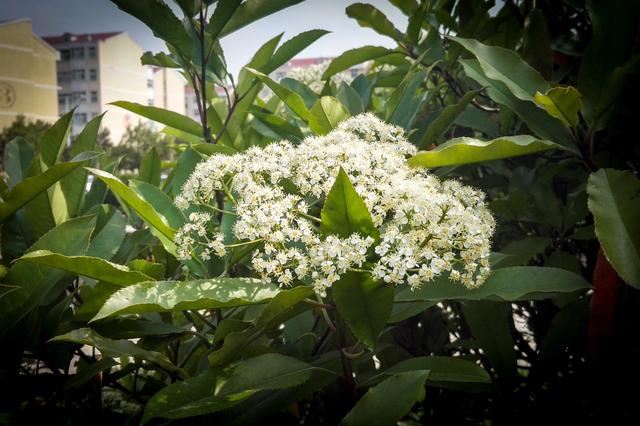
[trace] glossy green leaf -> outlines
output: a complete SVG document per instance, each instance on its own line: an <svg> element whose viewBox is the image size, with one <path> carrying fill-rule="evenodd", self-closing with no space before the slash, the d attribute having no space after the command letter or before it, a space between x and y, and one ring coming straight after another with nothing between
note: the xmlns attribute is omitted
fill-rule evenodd
<svg viewBox="0 0 640 426"><path fill-rule="evenodd" d="M341 276L340 280L332 285L332 294L337 310L355 336L370 348L374 348L376 344L376 339L385 326L393 308L394 287L384 282L376 281L366 274L358 272L347 272Z"/></svg>
<svg viewBox="0 0 640 426"><path fill-rule="evenodd" d="M0 205L0 223L55 183L73 171L82 166L88 161L96 157L96 153L82 153L71 161L53 165L43 173L37 176L30 177L25 179L14 187Z"/></svg>
<svg viewBox="0 0 640 426"><path fill-rule="evenodd" d="M310 130L318 135L323 135L328 133L335 128L342 121L349 118L349 113L339 100L331 96L323 96L314 104L310 111L308 118Z"/></svg>
<svg viewBox="0 0 640 426"><path fill-rule="evenodd" d="M329 31L319 29L315 29L300 33L283 43L275 52L273 56L269 61L268 65L260 70L267 74L270 73L287 62L309 46L321 37L329 33Z"/></svg>
<svg viewBox="0 0 640 426"><path fill-rule="evenodd" d="M281 389L296 386L306 381L310 378L313 367L294 358L274 353L259 356L242 361L223 369L211 369L196 377L166 387L153 396L146 405L142 423L146 423L153 418L159 417L173 419L195 416L215 412L235 405L258 391Z"/></svg>
<svg viewBox="0 0 640 426"><path fill-rule="evenodd" d="M214 12L209 20L206 28L211 38L215 40L241 4L243 0L220 0L217 4Z"/></svg>
<svg viewBox="0 0 640 426"><path fill-rule="evenodd" d="M439 300L502 300L506 301L535 300L549 298L555 295L564 293L583 292L591 288L590 284L581 276L563 269L548 267L520 266L514 266L494 270L484 284L476 289L467 289L458 283L450 282L447 276L441 276L432 282L422 284L420 288L413 290L405 289L396 294L396 301Z"/></svg>
<svg viewBox="0 0 640 426"><path fill-rule="evenodd" d="M152 120L196 136L203 136L203 131L201 125L197 122L190 118L172 111L159 108L126 101L117 101L111 103L111 104L122 108Z"/></svg>
<svg viewBox="0 0 640 426"><path fill-rule="evenodd" d="M150 51L145 51L140 59L142 65L149 65L167 68L179 68L180 66L172 57L163 52L154 53Z"/></svg>
<svg viewBox="0 0 640 426"><path fill-rule="evenodd" d="M518 136L507 136L487 141L466 137L455 138L429 151L423 151L419 152L408 160L409 165L431 168L489 161L542 152L550 150L561 150L565 148L551 141L541 140L529 135L520 135Z"/></svg>
<svg viewBox="0 0 640 426"><path fill-rule="evenodd" d="M67 256L47 250L38 250L27 253L16 261L24 261L59 269L75 274L103 281L122 286L126 286L140 282L152 280L152 278L140 272L131 270L126 266L113 263L100 258L87 256Z"/></svg>
<svg viewBox="0 0 640 426"><path fill-rule="evenodd" d="M44 166L48 168L58 161L64 149L68 138L75 109L72 109L53 124L45 133L37 144L37 150Z"/></svg>
<svg viewBox="0 0 640 426"><path fill-rule="evenodd" d="M418 143L419 148L424 149L437 141L439 137L443 135L455 120L464 110L467 106L482 90L482 89L468 92L455 104L446 106L442 112L430 123L421 139Z"/></svg>
<svg viewBox="0 0 640 426"><path fill-rule="evenodd" d="M129 183L130 188L151 205L155 210L165 221L172 229L178 229L187 221L183 214L175 205L166 193L157 187L148 183L134 180L130 180Z"/></svg>
<svg viewBox="0 0 640 426"><path fill-rule="evenodd" d="M588 206L594 217L595 225L595 232L607 258L618 274L629 284L640 289L640 220L638 219L640 210L640 181L632 172L610 169L600 169L589 177L587 189L588 195Z"/></svg>
<svg viewBox="0 0 640 426"><path fill-rule="evenodd" d="M340 425L351 426L367 426L371 425L386 426L393 426L406 414L410 411L415 403L424 399L425 395L425 383L430 371L417 370L393 375L370 389L356 404L342 421Z"/></svg>
<svg viewBox="0 0 640 426"><path fill-rule="evenodd" d="M571 86L565 87L555 87L549 90L545 93L536 92L534 99L535 103L543 108L552 116L560 120L569 127L576 127L579 122L578 113L582 107L581 96L579 92Z"/></svg>
<svg viewBox="0 0 640 426"><path fill-rule="evenodd" d="M474 55L488 78L503 82L510 90L513 95L521 100L532 101L536 92L546 93L550 88L549 83L533 68L520 58L518 54L511 50L496 46L491 46L483 44L473 39L467 39L456 37L451 37L451 39L457 42Z"/></svg>
<svg viewBox="0 0 640 426"><path fill-rule="evenodd" d="M92 235L90 244L85 255L107 259L111 259L121 246L125 238L126 232L126 220L123 214L115 207L111 205L99 205L89 211L89 215L97 213L97 220L95 229Z"/></svg>
<svg viewBox="0 0 640 426"><path fill-rule="evenodd" d="M479 365L471 361L461 358L441 356L425 356L421 357L411 358L400 362L392 366L385 371L385 374L394 374L416 370L429 370L429 375L427 379L427 384L434 386L446 386L447 384L466 383L477 383L486 384L491 383L491 379L488 373Z"/></svg>
<svg viewBox="0 0 640 426"><path fill-rule="evenodd" d="M553 54L551 37L546 24L546 19L542 10L537 8L532 8L526 17L523 36L522 57L528 64L539 72L547 80L551 80L553 67Z"/></svg>
<svg viewBox="0 0 640 426"><path fill-rule="evenodd" d="M175 231L169 227L162 217L158 213L149 203L142 198L134 191L117 178L109 173L97 169L87 168L87 169L106 184L110 189L116 195L139 214L141 218L161 234L172 241L174 237Z"/></svg>
<svg viewBox="0 0 640 426"><path fill-rule="evenodd" d="M309 115L310 113L305 104L303 99L295 92L288 89L276 82L266 75L254 69L245 67L245 69L256 77L268 86L290 109L301 118L306 121L309 119Z"/></svg>
<svg viewBox="0 0 640 426"><path fill-rule="evenodd" d="M114 340L106 338L89 328L79 328L65 334L54 337L48 342L71 342L96 347L105 357L132 357L147 361L156 364L166 370L177 373L184 378L188 375L180 368L176 367L164 354L158 352L146 350L128 340Z"/></svg>
<svg viewBox="0 0 640 426"><path fill-rule="evenodd" d="M112 295L106 302L92 321L115 315L178 311L186 309L208 309L241 306L261 303L265 303L279 292L278 287L265 281L249 278L210 278L212 279L189 281L148 281L123 288Z"/></svg>
<svg viewBox="0 0 640 426"><path fill-rule="evenodd" d="M382 35L385 35L397 41L400 41L404 39L404 34L396 28L382 12L372 5L364 3L354 3L346 8L346 14L351 18L356 19L360 26L370 28Z"/></svg>
<svg viewBox="0 0 640 426"><path fill-rule="evenodd" d="M34 151L30 144L23 137L16 137L4 147L4 155L2 161L4 168L8 175L7 183L10 190L27 177L29 167L34 157ZM3 195L3 199L7 196Z"/></svg>
<svg viewBox="0 0 640 426"><path fill-rule="evenodd" d="M228 35L256 21L293 5L300 3L303 0L247 0L238 8L234 14L221 31L219 35L221 37Z"/></svg>
<svg viewBox="0 0 640 426"><path fill-rule="evenodd" d="M348 50L336 57L330 64L323 74L322 79L325 80L333 75L345 70L346 70L355 65L387 55L394 53L394 51L384 47L378 46L365 46L349 50Z"/></svg>
<svg viewBox="0 0 640 426"><path fill-rule="evenodd" d="M353 186L348 176L341 167L334 183L326 198L321 214L321 230L323 235L336 235L342 238L346 238L355 233L365 236L372 236L376 239L379 234L372 221L372 219L366 205Z"/></svg>
<svg viewBox="0 0 640 426"><path fill-rule="evenodd" d="M518 99L503 82L489 78L484 73L478 61L474 60L459 60L468 76L482 86L487 88L487 93L491 98L495 102L506 107L512 111L540 138L547 139L560 144L570 149L575 151L575 147L568 140L568 134L567 130L560 121L550 116L531 102Z"/></svg>
<svg viewBox="0 0 640 426"><path fill-rule="evenodd" d="M139 179L144 182L148 183L155 186L159 186L161 178L161 159L155 147L152 147L144 156L141 163L139 174Z"/></svg>

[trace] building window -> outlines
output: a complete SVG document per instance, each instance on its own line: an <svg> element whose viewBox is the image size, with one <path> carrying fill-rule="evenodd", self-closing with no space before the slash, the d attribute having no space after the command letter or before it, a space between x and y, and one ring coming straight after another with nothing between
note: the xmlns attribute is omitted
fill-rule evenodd
<svg viewBox="0 0 640 426"><path fill-rule="evenodd" d="M148 106L154 106L154 100L150 98L149 97L147 104L148 102Z"/></svg>
<svg viewBox="0 0 640 426"><path fill-rule="evenodd" d="M154 83L153 79L147 79L147 87L153 89L154 85Z"/></svg>
<svg viewBox="0 0 640 426"><path fill-rule="evenodd" d="M96 58L96 47L94 46L89 46L88 49L88 57L91 58Z"/></svg>
<svg viewBox="0 0 640 426"><path fill-rule="evenodd" d="M98 95L97 91L91 91L91 102L93 103L97 103L98 101Z"/></svg>
<svg viewBox="0 0 640 426"><path fill-rule="evenodd" d="M72 50L71 54L72 58L76 59L80 59L84 58L85 54L84 51L84 47L73 47Z"/></svg>
<svg viewBox="0 0 640 426"><path fill-rule="evenodd" d="M95 81L97 80L97 70L95 69L90 69L89 72L89 76L90 80Z"/></svg>
<svg viewBox="0 0 640 426"><path fill-rule="evenodd" d="M59 104L63 105L64 104L68 101L67 100L68 95L64 93L60 93L59 92L58 97Z"/></svg>
<svg viewBox="0 0 640 426"><path fill-rule="evenodd" d="M70 79L70 72L68 71L61 71L57 73L58 82L61 83L68 82Z"/></svg>
<svg viewBox="0 0 640 426"><path fill-rule="evenodd" d="M76 69L72 71L72 80L85 80L85 70L83 69Z"/></svg>
<svg viewBox="0 0 640 426"><path fill-rule="evenodd" d="M68 61L71 57L71 51L68 49L63 49L60 51L61 55L61 60L64 61Z"/></svg>

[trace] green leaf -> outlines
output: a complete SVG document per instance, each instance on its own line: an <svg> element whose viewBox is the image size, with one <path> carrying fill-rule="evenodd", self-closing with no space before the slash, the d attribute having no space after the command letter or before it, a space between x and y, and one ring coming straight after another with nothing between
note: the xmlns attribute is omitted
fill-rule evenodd
<svg viewBox="0 0 640 426"><path fill-rule="evenodd" d="M416 370L429 370L429 375L427 379L427 384L432 386L447 387L447 385L461 383L474 383L487 384L491 383L491 379L488 373L479 365L471 361L461 358L441 356L425 356L408 359L400 362L387 369L383 374L394 374Z"/></svg>
<svg viewBox="0 0 640 426"><path fill-rule="evenodd" d="M325 80L334 75L342 71L346 70L355 65L387 55L394 53L394 51L384 47L378 46L365 46L349 50L348 50L341 54L333 60L323 74L322 79Z"/></svg>
<svg viewBox="0 0 640 426"><path fill-rule="evenodd" d="M129 181L130 188L151 205L155 210L165 221L172 229L177 229L187 222L183 214L175 205L166 193L157 187L148 183L134 180Z"/></svg>
<svg viewBox="0 0 640 426"><path fill-rule="evenodd" d="M492 367L496 370L498 377L502 379L512 378L517 375L516 353L514 349L515 345L512 334L512 317L513 313L509 304L484 301L466 302L462 307L462 312L473 337L479 342Z"/></svg>
<svg viewBox="0 0 640 426"><path fill-rule="evenodd" d="M397 41L401 41L405 38L404 34L395 27L382 12L372 5L363 3L356 3L346 7L346 14L351 18L356 19L360 26L370 28L380 34L388 36Z"/></svg>
<svg viewBox="0 0 640 426"><path fill-rule="evenodd" d="M350 115L353 116L365 112L365 108L358 92L345 82L341 82L340 86L336 95L336 97L347 109Z"/></svg>
<svg viewBox="0 0 640 426"><path fill-rule="evenodd" d="M195 43L188 34L186 29L181 22L173 13L170 8L166 3L156 0L111 0L119 8L128 14L133 16L142 22L153 31L154 35L172 46L183 55L189 58L193 56Z"/></svg>
<svg viewBox="0 0 640 426"><path fill-rule="evenodd" d="M487 93L491 98L495 102L506 107L512 111L539 137L559 143L568 148L577 152L574 146L568 142L568 133L562 123L547 114L531 102L521 100L514 96L506 85L500 81L488 78L482 70L478 61L472 60L459 60L468 76L482 86L487 88Z"/></svg>
<svg viewBox="0 0 640 426"><path fill-rule="evenodd" d="M424 386L430 371L418 370L393 375L370 389L356 404L342 421L340 425L351 426L367 426L371 425L384 426L392 426L406 414L410 411L415 403L424 399L425 395Z"/></svg>
<svg viewBox="0 0 640 426"><path fill-rule="evenodd" d="M117 196L139 214L141 218L149 224L152 228L171 241L173 241L175 231L169 227L165 221L151 205L130 188L117 178L109 173L97 169L87 168L87 169L106 184L111 190Z"/></svg>
<svg viewBox="0 0 640 426"><path fill-rule="evenodd" d="M24 262L18 262L12 266L4 282L19 286L20 290L11 293L0 300L0 335L40 304L58 281L64 276L65 272L40 265L35 265ZM28 251L43 250L49 250L71 256L84 254L88 247L90 236L94 229L96 221L95 217L86 216L70 220L45 233Z"/></svg>
<svg viewBox="0 0 640 426"><path fill-rule="evenodd" d="M437 141L439 137L443 135L455 120L464 110L467 106L483 89L468 92L455 104L449 105L430 123L421 139L418 143L419 148L424 149Z"/></svg>
<svg viewBox="0 0 640 426"><path fill-rule="evenodd" d="M261 303L265 303L279 292L278 287L262 280L247 278L212 278L212 279L188 281L155 281L143 282L120 289L109 298L92 321L115 315L178 311L186 309L208 309L241 306Z"/></svg>
<svg viewBox="0 0 640 426"><path fill-rule="evenodd" d="M252 68L245 67L246 70L263 82L296 114L305 121L309 120L309 115L310 113L306 106L302 97L295 92L290 90L279 84L266 75Z"/></svg>
<svg viewBox="0 0 640 426"><path fill-rule="evenodd" d="M47 250L38 250L27 253L16 261L24 261L59 269L75 274L103 281L121 286L126 286L140 282L152 280L152 278L144 274L137 271L132 271L128 267L110 262L96 257L84 256L67 256Z"/></svg>
<svg viewBox="0 0 640 426"><path fill-rule="evenodd" d="M125 238L126 232L126 220L123 214L115 207L111 205L99 205L89 211L89 214L97 213L97 221L95 229L92 235L91 241L86 253L87 256L100 257L106 259L111 259L121 246Z"/></svg>
<svg viewBox="0 0 640 426"><path fill-rule="evenodd" d="M618 100L625 90L626 86L631 88L640 73L640 53L630 59L625 65L615 68L607 80L601 93L600 97L594 106L592 132L595 132L604 129L609 119L614 112ZM583 108L583 114L586 109L587 108Z"/></svg>
<svg viewBox="0 0 640 426"><path fill-rule="evenodd" d="M247 0L238 8L231 18L220 32L219 37L223 37L232 33L258 20L291 6L302 2L302 0Z"/></svg>
<svg viewBox="0 0 640 426"><path fill-rule="evenodd" d="M159 186L161 178L161 159L155 147L152 147L144 156L141 163L139 174L139 179L144 182L148 183L155 186Z"/></svg>
<svg viewBox="0 0 640 426"><path fill-rule="evenodd" d="M502 300L507 301L538 300L552 297L558 294L585 291L591 288L590 284L581 276L563 269L550 267L518 266L500 268L493 271L485 283L477 289L467 289L462 285L449 281L448 277L441 276L429 283L424 283L421 287L414 290L405 289L396 294L396 301L441 300Z"/></svg>
<svg viewBox="0 0 640 426"><path fill-rule="evenodd" d="M537 8L533 8L529 12L525 21L524 31L522 39L523 41L522 54L523 58L528 64L541 73L545 79L551 80L553 67L553 55L551 38L546 23L546 19L542 10Z"/></svg>
<svg viewBox="0 0 640 426"><path fill-rule="evenodd" d="M488 78L503 82L509 89L514 96L522 100L529 101L533 101L535 92L546 93L550 88L549 83L533 68L520 58L518 54L511 50L496 46L485 45L473 39L467 39L456 37L450 37L473 54L477 59L484 72Z"/></svg>
<svg viewBox="0 0 640 426"><path fill-rule="evenodd" d="M73 109L58 120L48 129L37 144L37 150L43 164L48 168L58 161L59 158L63 151L68 138L72 120L75 109Z"/></svg>
<svg viewBox="0 0 640 426"><path fill-rule="evenodd" d="M321 230L323 235L336 235L342 238L346 238L355 233L365 236L370 236L377 238L379 234L372 221L371 216L363 200L356 191L344 170L341 167L333 185L327 196L321 212Z"/></svg>
<svg viewBox="0 0 640 426"><path fill-rule="evenodd" d="M321 37L329 33L329 31L319 29L315 29L300 33L284 43L276 50L273 56L269 61L268 65L260 70L267 74L273 72L279 67L287 62Z"/></svg>
<svg viewBox="0 0 640 426"><path fill-rule="evenodd" d="M536 92L534 99L535 103L543 108L552 116L559 119L566 125L570 127L576 127L579 122L578 111L582 108L581 96L579 92L571 86L565 87L555 87L549 90L544 94Z"/></svg>
<svg viewBox="0 0 640 426"><path fill-rule="evenodd" d="M375 281L367 274L358 272L347 272L341 276L340 280L333 284L331 288L337 310L355 336L370 348L374 348L376 344L376 339L385 326L390 316L393 306L394 291L393 286L383 282Z"/></svg>
<svg viewBox="0 0 640 426"><path fill-rule="evenodd" d="M225 26L232 17L242 2L242 0L220 0L218 3L214 12L209 20L206 29L212 39L216 39Z"/></svg>
<svg viewBox="0 0 640 426"><path fill-rule="evenodd" d="M128 340L114 340L105 338L90 328L79 328L65 334L54 337L48 342L72 342L84 345L92 346L100 350L104 357L132 357L147 361L154 363L168 371L177 373L184 378L188 376L182 369L177 367L163 354L158 352L145 350L139 346Z"/></svg>
<svg viewBox="0 0 640 426"><path fill-rule="evenodd" d="M522 239L513 241L501 249L499 253L493 253L491 259L491 267L495 269L511 266L518 266L526 264L532 258L545 250L552 242L550 238L544 237L537 237L531 236Z"/></svg>
<svg viewBox="0 0 640 426"><path fill-rule="evenodd" d="M593 32L590 42L580 63L577 85L579 91L584 97L584 103L582 111L583 116L588 123L596 119L597 110L600 100L607 97L605 90L610 89L605 84L615 70L628 62L631 55L637 53L636 42L640 12L640 2L626 1L610 2L603 0L594 0L586 3Z"/></svg>
<svg viewBox="0 0 640 426"><path fill-rule="evenodd" d="M179 194L184 184L193 172L198 163L204 160L193 148L187 148L178 158L171 183L172 187L172 193L174 197Z"/></svg>
<svg viewBox="0 0 640 426"><path fill-rule="evenodd" d="M507 136L487 141L466 137L455 138L429 151L421 151L408 160L408 165L426 167L430 168L475 163L495 160L542 152L550 150L565 150L562 146L546 140L541 140L529 135L521 135L517 136Z"/></svg>
<svg viewBox="0 0 640 426"><path fill-rule="evenodd" d="M310 128L316 135L323 135L328 133L336 127L342 121L349 118L349 113L339 100L331 96L323 96L312 106L308 119Z"/></svg>
<svg viewBox="0 0 640 426"><path fill-rule="evenodd" d="M55 183L90 160L98 156L94 153L82 153L71 161L53 165L43 173L37 176L27 178L15 186L0 205L0 222L2 222L15 212Z"/></svg>
<svg viewBox="0 0 640 426"><path fill-rule="evenodd" d="M640 181L632 172L609 169L600 169L589 177L587 189L588 195L588 206L594 217L596 235L607 258L616 271L625 282L636 288L640 288L640 221L637 216L640 211Z"/></svg>
<svg viewBox="0 0 640 426"><path fill-rule="evenodd" d="M142 65L150 65L167 68L180 68L180 65L170 56L163 52L159 52L155 54L150 51L145 51L140 59Z"/></svg>
<svg viewBox="0 0 640 426"><path fill-rule="evenodd" d="M16 137L4 147L4 151L3 166L8 175L7 183L9 188L12 188L26 178L30 165L34 157L34 152L29 143L23 137Z"/></svg>
<svg viewBox="0 0 640 426"><path fill-rule="evenodd" d="M257 338L267 330L277 327L291 317L300 313L300 306L304 299L309 298L313 293L313 288L304 285L285 290L279 291L264 308L257 319L254 321L252 326L242 331L228 334L225 339L222 347L209 355L209 364L213 366L224 364L236 356L251 342ZM306 304L302 308L308 309L310 305Z"/></svg>
<svg viewBox="0 0 640 426"><path fill-rule="evenodd" d="M202 137L203 133L201 125L189 117L179 114L175 112L159 108L126 101L117 101L111 103L111 104L122 108L152 120L196 136Z"/></svg>
<svg viewBox="0 0 640 426"><path fill-rule="evenodd" d="M235 405L258 391L282 389L299 385L305 382L310 378L313 367L294 358L274 353L259 356L242 361L223 369L211 369L200 375L190 379L167 386L152 397L146 405L142 421L143 424L156 417L174 419L195 416L215 412Z"/></svg>
<svg viewBox="0 0 640 426"><path fill-rule="evenodd" d="M64 178L60 182L62 192L66 201L69 216L73 217L77 216L83 199L86 188L88 172L82 168L74 171ZM81 132L71 145L70 155L72 158L84 152L95 151L97 138L101 123L104 113L97 116L87 123Z"/></svg>

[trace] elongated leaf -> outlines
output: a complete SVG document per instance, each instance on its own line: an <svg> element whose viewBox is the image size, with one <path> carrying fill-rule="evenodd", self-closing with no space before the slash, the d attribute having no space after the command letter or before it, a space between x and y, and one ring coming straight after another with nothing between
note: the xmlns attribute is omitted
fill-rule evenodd
<svg viewBox="0 0 640 426"><path fill-rule="evenodd" d="M88 161L96 157L96 153L82 153L71 161L53 165L43 173L37 176L27 178L13 188L8 195L0 205L0 223L12 214L62 178L83 165Z"/></svg>
<svg viewBox="0 0 640 426"><path fill-rule="evenodd" d="M459 358L440 356L423 356L409 359L394 365L385 371L385 374L393 374L415 370L429 370L429 375L427 379L427 384L434 386L442 386L446 387L447 384L466 383L477 383L486 384L491 383L491 379L488 373L479 365L471 361Z"/></svg>
<svg viewBox="0 0 640 426"><path fill-rule="evenodd" d="M7 183L10 190L19 183L26 178L29 168L34 156L34 152L29 143L23 137L16 137L4 147L3 166L8 175ZM7 195L2 195L4 199Z"/></svg>
<svg viewBox="0 0 640 426"><path fill-rule="evenodd" d="M450 105L444 108L440 115L429 124L425 133L419 142L418 147L423 149L436 142L439 137L446 132L449 127L464 110L477 94L478 94L483 90L479 90L467 92L456 104Z"/></svg>
<svg viewBox="0 0 640 426"><path fill-rule="evenodd" d="M488 78L503 82L510 90L513 95L521 100L532 101L536 92L546 93L550 88L549 85L537 71L520 58L518 54L511 50L496 46L485 45L473 39L467 39L456 37L451 37L451 39L457 42L474 55Z"/></svg>
<svg viewBox="0 0 640 426"><path fill-rule="evenodd" d="M168 386L153 396L146 406L142 422L144 423L153 418L160 417L173 419L188 417L210 413L235 405L258 391L267 390L283 389L299 385L310 378L313 367L294 358L274 353L259 356L242 361L224 369L212 369L194 378Z"/></svg>
<svg viewBox="0 0 640 426"><path fill-rule="evenodd" d="M640 289L640 221L638 217L640 210L640 181L631 172L611 169L602 169L590 175L587 188L588 196L588 206L594 217L596 234L604 252L607 258L618 274L629 284Z"/></svg>
<svg viewBox="0 0 640 426"><path fill-rule="evenodd" d="M122 10L128 14L137 18L153 31L154 35L171 45L182 54L189 58L193 56L195 44L188 35L187 31L180 21L173 13L170 8L166 3L155 0L110 0Z"/></svg>
<svg viewBox="0 0 640 426"><path fill-rule="evenodd" d="M155 186L159 186L161 177L161 160L155 147L152 147L144 156L142 160L140 169L139 174L139 179L144 182L148 183Z"/></svg>
<svg viewBox="0 0 640 426"><path fill-rule="evenodd" d="M212 39L216 39L222 30L241 4L243 0L220 0L216 6L216 8L210 19L206 29Z"/></svg>
<svg viewBox="0 0 640 426"><path fill-rule="evenodd" d="M484 74L478 61L472 60L459 60L468 76L474 80L483 87L487 87L487 93L493 101L508 108L512 111L537 135L541 138L550 140L560 144L575 151L575 147L568 140L568 132L561 122L547 114L531 102L518 99L503 82L489 78Z"/></svg>
<svg viewBox="0 0 640 426"><path fill-rule="evenodd" d="M212 279L189 281L153 281L145 282L123 288L110 297L92 321L104 318L108 316L140 313L178 311L186 309L209 309L265 303L279 292L278 286L256 279L246 278L212 278Z"/></svg>
<svg viewBox="0 0 640 426"><path fill-rule="evenodd" d="M46 131L42 138L37 144L37 150L40 156L42 163L48 168L57 162L64 149L70 130L72 120L75 109L72 109L53 124L53 126Z"/></svg>
<svg viewBox="0 0 640 426"><path fill-rule="evenodd" d="M173 242L175 231L169 227L162 217L158 213L149 203L142 198L134 191L117 178L109 173L97 169L87 168L87 169L106 184L110 188L112 192L136 211L140 216L144 220L151 226L161 234Z"/></svg>
<svg viewBox="0 0 640 426"><path fill-rule="evenodd" d="M150 65L167 68L180 68L180 65L170 56L163 52L154 53L150 51L145 51L140 59L142 65Z"/></svg>
<svg viewBox="0 0 640 426"><path fill-rule="evenodd" d="M110 103L112 104L152 120L185 132L200 137L204 134L201 125L189 117L179 114L175 112L159 108L126 101L118 101Z"/></svg>
<svg viewBox="0 0 640 426"><path fill-rule="evenodd" d="M367 426L371 425L386 426L393 426L401 418L410 411L414 404L425 397L424 385L430 372L425 370L417 370L393 375L370 389L358 402L342 421L340 425L351 426Z"/></svg>
<svg viewBox="0 0 640 426"><path fill-rule="evenodd" d="M323 135L328 133L335 128L342 121L349 118L349 113L339 100L331 96L324 96L318 100L311 109L308 119L310 128L316 135Z"/></svg>
<svg viewBox="0 0 640 426"><path fill-rule="evenodd" d="M87 183L87 178L88 172L82 168L74 171L60 181L62 192L65 198L69 216L73 217L77 216L83 199ZM104 114L100 114L87 123L83 130L73 142L71 147L70 154L72 158L84 152L95 151L97 138L101 122Z"/></svg>
<svg viewBox="0 0 640 426"><path fill-rule="evenodd" d="M171 372L177 373L184 378L186 374L182 369L177 367L163 354L158 352L146 350L128 340L114 340L105 338L90 328L79 328L65 334L54 337L48 342L71 342L96 347L105 357L132 357L151 362Z"/></svg>
<svg viewBox="0 0 640 426"><path fill-rule="evenodd" d="M404 38L404 34L396 28L382 12L372 5L363 3L356 3L346 7L346 14L351 18L356 19L360 26L370 28L380 34L388 36L397 41L402 41Z"/></svg>
<svg viewBox="0 0 640 426"><path fill-rule="evenodd" d="M591 288L590 284L581 276L563 269L550 267L514 266L495 270L480 288L471 290L467 289L461 285L449 281L447 277L440 277L432 282L423 284L420 288L413 290L405 289L396 294L396 301L439 300L502 300L506 301L535 300L549 298L558 294L585 291Z"/></svg>
<svg viewBox="0 0 640 426"><path fill-rule="evenodd" d="M0 299L0 335L40 304L58 281L64 276L64 272L41 265L35 265L24 262L18 262L12 266L4 281L20 287L20 291L15 291ZM45 234L31 247L28 251L43 250L50 250L71 256L84 254L88 247L90 236L94 229L96 221L95 217L84 216L76 219L72 219L54 228Z"/></svg>
<svg viewBox="0 0 640 426"><path fill-rule="evenodd" d="M126 286L140 282L152 280L152 278L144 274L137 271L132 271L128 267L110 262L96 257L84 256L67 256L46 250L37 250L28 253L17 260L24 261L59 269L75 274L103 281L122 286Z"/></svg>
<svg viewBox="0 0 640 426"><path fill-rule="evenodd" d="M309 115L310 113L305 104L303 99L295 92L288 89L276 82L266 75L252 68L244 68L267 85L290 109L301 118L306 121L309 119Z"/></svg>
<svg viewBox="0 0 640 426"><path fill-rule="evenodd" d="M528 13L525 23L523 37L523 44L522 55L524 60L541 74L546 80L551 80L553 67L553 55L551 37L548 30L544 13L541 9L535 8Z"/></svg>
<svg viewBox="0 0 640 426"><path fill-rule="evenodd" d="M376 239L379 234L377 230L373 224L371 216L363 200L356 191L344 170L341 167L334 184L328 194L321 213L322 224L321 229L323 235L336 235L342 238L346 238L354 233L358 233L362 236L372 236Z"/></svg>
<svg viewBox="0 0 640 426"><path fill-rule="evenodd" d="M177 229L187 222L183 214L175 205L169 197L162 190L155 186L148 183L134 180L130 180L129 183L130 187L141 197L150 204L155 210L166 222L172 229ZM217 145L207 144L211 146L215 146Z"/></svg>
<svg viewBox="0 0 640 426"><path fill-rule="evenodd" d="M565 148L552 142L538 139L528 135L521 135L517 136L507 136L487 141L482 141L477 139L465 137L457 138L451 140L430 151L421 151L407 161L411 165L432 168L446 166L466 164L489 161L542 152L550 150L564 150Z"/></svg>
<svg viewBox="0 0 640 426"><path fill-rule="evenodd" d="M339 313L355 336L370 348L374 348L378 336L387 323L393 307L394 290L392 286L383 282L376 282L364 273L354 272L347 272L341 276L340 280L332 285L332 295Z"/></svg>
<svg viewBox="0 0 640 426"><path fill-rule="evenodd" d="M346 70L355 65L387 55L394 53L394 51L384 47L378 46L364 46L359 48L348 50L343 53L334 59L333 60L323 74L322 79L325 80L333 75L345 70Z"/></svg>
<svg viewBox="0 0 640 426"><path fill-rule="evenodd" d="M247 0L239 7L231 18L220 32L219 36L223 37L258 20L291 6L302 2L302 0Z"/></svg>
<svg viewBox="0 0 640 426"><path fill-rule="evenodd" d="M570 127L576 127L579 121L578 114L582 106L581 95L575 88L570 86L566 87L555 87L549 90L545 93L536 92L534 98L535 103L543 108L552 116L559 119L566 125Z"/></svg>
<svg viewBox="0 0 640 426"><path fill-rule="evenodd" d="M321 37L329 33L329 31L318 29L314 29L299 34L283 43L276 51L265 68L261 69L264 73L268 74L274 71L279 67L287 62Z"/></svg>

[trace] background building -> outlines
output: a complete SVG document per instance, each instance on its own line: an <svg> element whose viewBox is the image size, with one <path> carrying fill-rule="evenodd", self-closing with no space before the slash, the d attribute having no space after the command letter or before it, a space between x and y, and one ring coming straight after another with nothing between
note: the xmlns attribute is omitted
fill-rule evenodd
<svg viewBox="0 0 640 426"><path fill-rule="evenodd" d="M57 120L59 114L57 94L56 67L56 61L59 57L58 52L32 32L32 23L28 18L0 23L0 129L11 124L18 115L24 115L27 119L51 122Z"/></svg>
<svg viewBox="0 0 640 426"><path fill-rule="evenodd" d="M172 69L155 67L150 68L153 77L152 104L153 106L166 109L185 115L186 109L185 82L183 78L179 73Z"/></svg>

